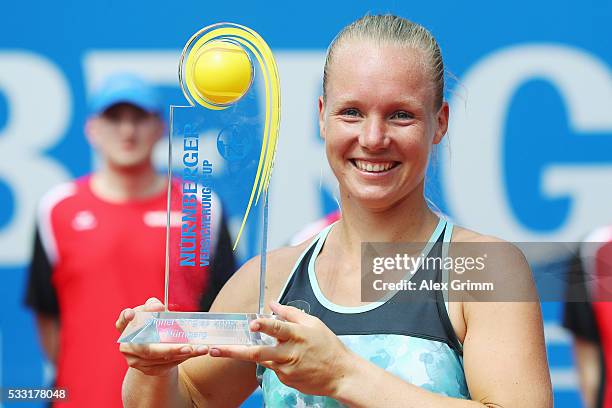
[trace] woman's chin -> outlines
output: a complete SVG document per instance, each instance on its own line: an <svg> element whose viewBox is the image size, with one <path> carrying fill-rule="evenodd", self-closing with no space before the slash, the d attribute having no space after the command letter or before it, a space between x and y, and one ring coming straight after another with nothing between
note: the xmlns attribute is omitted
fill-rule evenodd
<svg viewBox="0 0 612 408"><path fill-rule="evenodd" d="M353 204L368 210L375 212L379 212L384 211L394 206L394 205L398 197L393 197L389 194L381 192L361 192L360 194L350 195L349 200Z"/></svg>

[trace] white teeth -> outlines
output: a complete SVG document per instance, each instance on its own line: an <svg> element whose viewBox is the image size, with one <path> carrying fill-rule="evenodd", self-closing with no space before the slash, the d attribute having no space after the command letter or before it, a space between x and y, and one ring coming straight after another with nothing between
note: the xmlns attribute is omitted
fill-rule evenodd
<svg viewBox="0 0 612 408"><path fill-rule="evenodd" d="M378 163L374 163L360 160L354 160L354 162L359 169L363 171L372 172L381 172L386 171L393 167L393 162Z"/></svg>

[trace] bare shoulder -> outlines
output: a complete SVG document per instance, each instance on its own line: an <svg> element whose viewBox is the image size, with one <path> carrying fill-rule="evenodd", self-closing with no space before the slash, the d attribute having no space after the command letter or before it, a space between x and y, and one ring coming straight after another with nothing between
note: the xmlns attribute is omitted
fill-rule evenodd
<svg viewBox="0 0 612 408"><path fill-rule="evenodd" d="M472 399L496 406L527 406L552 407L552 390L547 362L541 313L529 264L522 252L516 245L493 236L482 234L465 228L457 227L454 234L450 251L457 247L463 256L484 256L483 268L457 275L462 282L491 283L495 285L482 292L483 286L468 286L461 290L462 301L457 308L463 336L464 366Z"/></svg>
<svg viewBox="0 0 612 408"><path fill-rule="evenodd" d="M538 301L531 269L522 251L514 244L494 236L483 234L460 226L455 227L449 254L454 260L463 261L464 267L458 270L456 265L461 265L460 261L455 263L455 275L460 281L474 283L493 284L494 289L487 292L469 293L479 299L489 301ZM467 259L473 260L468 266Z"/></svg>
<svg viewBox="0 0 612 408"><path fill-rule="evenodd" d="M259 285L261 262L261 256L256 256L247 261L227 282L211 307L211 311L218 312L257 312L259 299ZM282 247L268 252L266 259L266 286L265 290L266 304L266 310L269 302L278 298L295 265L301 254L305 251L312 241L308 240L296 246Z"/></svg>
<svg viewBox="0 0 612 408"><path fill-rule="evenodd" d="M454 226L454 230L452 240L453 244L458 243L457 247L474 254L479 252L487 254L489 259L491 253L495 255L490 261L492 266L511 262L512 266L528 267L527 261L523 253L515 244L494 236L480 233L464 227L458 226Z"/></svg>
<svg viewBox="0 0 612 408"><path fill-rule="evenodd" d="M500 238L494 236L481 233L475 231L462 226L457 225L453 225L453 233L452 242L478 242L505 243L511 245L510 243Z"/></svg>

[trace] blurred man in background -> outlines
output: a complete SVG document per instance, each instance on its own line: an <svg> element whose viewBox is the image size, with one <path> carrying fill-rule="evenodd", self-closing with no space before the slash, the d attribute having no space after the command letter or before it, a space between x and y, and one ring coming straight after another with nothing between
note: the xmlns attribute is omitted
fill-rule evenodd
<svg viewBox="0 0 612 408"><path fill-rule="evenodd" d="M612 408L612 286L609 281L612 276L612 225L597 229L588 235L580 246L578 254L572 263L568 282L567 301L564 312L563 325L572 332L575 358L581 394L586 408Z"/></svg>
<svg viewBox="0 0 612 408"><path fill-rule="evenodd" d="M289 245L295 246L303 242L308 239L312 238L321 231L329 225L335 222L340 219L341 215L340 210L335 210L322 218L315 221L307 225L297 233L290 239Z"/></svg>
<svg viewBox="0 0 612 408"><path fill-rule="evenodd" d="M41 201L38 214L34 248L25 303L36 313L41 342L49 360L56 365L56 386L67 389L68 401L55 406L94 407L121 407L121 383L127 367L122 356L117 350L117 336L113 328L116 317L124 307L142 303L150 296L164 298L164 288L167 192L168 179L155 171L152 161L153 148L165 131L162 101L155 88L140 78L129 74L118 74L111 77L94 93L90 102L90 115L85 125L85 133L91 145L99 154L101 161L100 169L91 174L52 189ZM199 280L191 281L189 290L204 295L198 299L182 299L181 304L192 310L208 310L216 295L235 269L231 241L223 215L218 214L212 221L213 260L209 268L202 268ZM180 188L172 188L174 201L180 193ZM180 218L171 227L180 228Z"/></svg>

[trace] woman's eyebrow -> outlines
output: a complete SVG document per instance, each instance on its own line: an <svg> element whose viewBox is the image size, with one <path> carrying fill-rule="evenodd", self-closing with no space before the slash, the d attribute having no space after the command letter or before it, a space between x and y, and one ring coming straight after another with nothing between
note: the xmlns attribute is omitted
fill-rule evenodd
<svg viewBox="0 0 612 408"><path fill-rule="evenodd" d="M419 107L422 103L418 99L408 95L402 97L394 99L390 101L386 101L387 104L392 105L407 105L415 108ZM330 107L335 108L342 106L359 106L364 104L364 100L359 98L349 97L341 97L336 98L336 101Z"/></svg>

